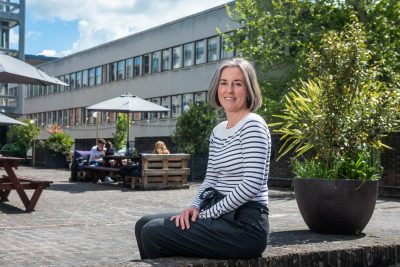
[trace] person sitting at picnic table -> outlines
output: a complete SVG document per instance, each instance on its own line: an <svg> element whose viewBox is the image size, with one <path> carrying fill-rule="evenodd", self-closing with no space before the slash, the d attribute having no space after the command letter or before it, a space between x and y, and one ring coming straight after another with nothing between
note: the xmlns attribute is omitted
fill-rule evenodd
<svg viewBox="0 0 400 267"><path fill-rule="evenodd" d="M211 81L209 89L209 102L213 108L222 108L226 115L227 121L222 122L214 128L210 137L209 158L205 179L199 188L190 206L179 213L167 213L143 216L135 225L135 232L140 254L142 259L179 256L207 258L251 258L260 256L267 246L269 233L268 204L268 188L267 184L271 149L271 140L269 130L266 123L262 117L254 113L261 105L262 100L255 70L249 62L243 59L236 58L223 62L218 68Z"/></svg>
<svg viewBox="0 0 400 267"><path fill-rule="evenodd" d="M106 142L104 139L100 138L101 139L98 139L97 145L92 147L90 151L89 161L89 165L102 166L104 163L103 156L104 158L106 150L105 146Z"/></svg>
<svg viewBox="0 0 400 267"><path fill-rule="evenodd" d="M165 144L163 141L157 141L155 144L154 151L153 149L153 154L170 154L170 153Z"/></svg>

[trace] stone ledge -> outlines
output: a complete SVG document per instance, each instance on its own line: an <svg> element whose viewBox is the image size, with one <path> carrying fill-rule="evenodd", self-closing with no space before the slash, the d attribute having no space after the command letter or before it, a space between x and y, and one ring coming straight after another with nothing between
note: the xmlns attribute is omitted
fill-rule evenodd
<svg viewBox="0 0 400 267"><path fill-rule="evenodd" d="M285 247L279 248L273 248L269 251L264 252L262 257L250 259L225 260L221 259L211 259L189 258L175 257L151 260L138 261L132 261L128 263L121 263L120 266L126 266L147 267L154 266L177 267L227 267L231 266L238 267L262 267L267 266L271 267L290 266L339 266L343 267L362 266L400 266L400 243L394 244L381 245L381 244L343 249L326 249L311 251L300 251L296 248Z"/></svg>

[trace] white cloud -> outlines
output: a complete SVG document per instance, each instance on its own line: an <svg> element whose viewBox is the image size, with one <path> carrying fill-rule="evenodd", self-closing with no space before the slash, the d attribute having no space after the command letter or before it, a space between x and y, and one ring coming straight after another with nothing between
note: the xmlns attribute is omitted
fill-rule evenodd
<svg viewBox="0 0 400 267"><path fill-rule="evenodd" d="M35 19L52 21L56 20L65 21L78 21L79 39L74 42L69 50L63 52L63 54L76 52L85 49L110 41L169 22L170 21L219 5L229 2L228 0L120 0L46 0L28 0L27 5L31 10Z"/></svg>
<svg viewBox="0 0 400 267"><path fill-rule="evenodd" d="M42 32L36 31L30 31L26 34L26 38L38 39L42 34Z"/></svg>
<svg viewBox="0 0 400 267"><path fill-rule="evenodd" d="M14 47L18 46L19 40L19 34L13 27L9 32L9 36L10 48L14 48Z"/></svg>
<svg viewBox="0 0 400 267"><path fill-rule="evenodd" d="M54 57L58 56L56 51L54 50L45 50L47 49L43 50L43 51L39 53L39 55L43 55L49 57Z"/></svg>

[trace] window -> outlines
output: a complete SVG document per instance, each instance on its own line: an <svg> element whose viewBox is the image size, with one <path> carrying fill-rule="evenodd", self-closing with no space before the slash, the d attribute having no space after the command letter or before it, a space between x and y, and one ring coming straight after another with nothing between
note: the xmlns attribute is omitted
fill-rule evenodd
<svg viewBox="0 0 400 267"><path fill-rule="evenodd" d="M152 62L151 66L152 70L152 73L155 73L160 72L161 53L161 51L157 51L152 54Z"/></svg>
<svg viewBox="0 0 400 267"><path fill-rule="evenodd" d="M234 54L233 49L234 49L233 44L233 42L232 42L227 39L222 37L221 40L221 50L220 48L221 59L233 58ZM231 37L232 37L234 33L232 32L231 32L226 35L228 35Z"/></svg>
<svg viewBox="0 0 400 267"><path fill-rule="evenodd" d="M165 107L166 108L170 109L171 104L170 102L170 98L171 100L170 96L165 96L167 97L162 97L161 100L161 106ZM164 115L161 116L164 118L169 118L170 116L170 111L166 112L165 111Z"/></svg>
<svg viewBox="0 0 400 267"><path fill-rule="evenodd" d="M109 80L110 82L115 81L116 81L117 71L117 64L115 61L114 63L110 63L109 66Z"/></svg>
<svg viewBox="0 0 400 267"><path fill-rule="evenodd" d="M70 76L69 74L64 76L64 81L65 83L70 85ZM64 91L69 91L71 86L65 86L64 89Z"/></svg>
<svg viewBox="0 0 400 267"><path fill-rule="evenodd" d="M183 49L184 49L183 55L184 67L191 66L193 65L194 57L194 43L188 43L190 44L185 44Z"/></svg>
<svg viewBox="0 0 400 267"><path fill-rule="evenodd" d="M194 98L192 93L188 94L183 94L183 112L188 112L190 110L190 106L193 105L194 102L193 101Z"/></svg>
<svg viewBox="0 0 400 267"><path fill-rule="evenodd" d="M101 67L96 67L95 72L95 83L96 85L100 85L102 82L102 67L100 66Z"/></svg>
<svg viewBox="0 0 400 267"><path fill-rule="evenodd" d="M75 110L73 109L69 109L68 112L69 113L68 118L67 124L70 126L74 126L75 122Z"/></svg>
<svg viewBox="0 0 400 267"><path fill-rule="evenodd" d="M76 88L78 89L82 87L82 71L81 73L80 71L76 73Z"/></svg>
<svg viewBox="0 0 400 267"><path fill-rule="evenodd" d="M126 60L125 61L126 71L125 75L126 79L132 78L133 76L133 59L131 58Z"/></svg>
<svg viewBox="0 0 400 267"><path fill-rule="evenodd" d="M197 41L195 44L195 64L198 64L205 63L205 44L204 40L200 40L202 41Z"/></svg>
<svg viewBox="0 0 400 267"><path fill-rule="evenodd" d="M150 54L148 54L143 56L143 75L149 74L150 72Z"/></svg>
<svg viewBox="0 0 400 267"><path fill-rule="evenodd" d="M88 85L88 70L83 70L82 73L82 87L87 87Z"/></svg>
<svg viewBox="0 0 400 267"><path fill-rule="evenodd" d="M218 37L213 37L208 39L207 46L208 62L216 61L218 58L218 48L217 50L218 42Z"/></svg>
<svg viewBox="0 0 400 267"><path fill-rule="evenodd" d="M117 62L117 78L118 80L122 80L125 79L125 62L124 60Z"/></svg>
<svg viewBox="0 0 400 267"><path fill-rule="evenodd" d="M182 112L182 95L175 95L177 96L172 96L172 117L175 118L180 116Z"/></svg>
<svg viewBox="0 0 400 267"><path fill-rule="evenodd" d="M95 73L95 69L94 68L90 68L92 69L89 69L89 86L94 86L95 84L95 75L94 77Z"/></svg>
<svg viewBox="0 0 400 267"><path fill-rule="evenodd" d="M201 104L206 102L206 92L198 92L196 93L195 94L195 103L196 105Z"/></svg>
<svg viewBox="0 0 400 267"><path fill-rule="evenodd" d="M173 50L172 65L173 69L176 69L181 67L181 46L177 46L179 47L174 47Z"/></svg>
<svg viewBox="0 0 400 267"><path fill-rule="evenodd" d="M158 105L160 105L160 99L158 96L157 98L153 98L149 101L153 103L154 103ZM150 116L150 119L154 119L159 118L159 113L155 112L152 112Z"/></svg>
<svg viewBox="0 0 400 267"><path fill-rule="evenodd" d="M134 60L134 77L137 77L141 75L141 63L142 61L140 55L139 57L135 57Z"/></svg>
<svg viewBox="0 0 400 267"><path fill-rule="evenodd" d="M170 50L171 49L166 49L162 51L162 71L166 71L171 69Z"/></svg>
<svg viewBox="0 0 400 267"><path fill-rule="evenodd" d="M81 116L81 108L75 108L75 113L74 111L75 115L74 124L77 125L79 125L81 122L82 121Z"/></svg>
<svg viewBox="0 0 400 267"><path fill-rule="evenodd" d="M107 83L108 81L108 66L110 65L106 64L102 66L102 83Z"/></svg>
<svg viewBox="0 0 400 267"><path fill-rule="evenodd" d="M70 78L70 90L75 89L76 87L76 73L71 73Z"/></svg>

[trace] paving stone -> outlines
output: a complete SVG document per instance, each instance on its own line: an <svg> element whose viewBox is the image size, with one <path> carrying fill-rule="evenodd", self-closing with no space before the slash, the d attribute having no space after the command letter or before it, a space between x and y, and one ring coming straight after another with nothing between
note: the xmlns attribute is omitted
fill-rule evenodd
<svg viewBox="0 0 400 267"><path fill-rule="evenodd" d="M271 232L269 245L261 258L248 261L230 261L218 260L173 258L156 261L140 261L134 234L134 226L136 221L145 214L169 211L179 211L186 207L194 195L199 184L191 184L190 189L157 191L135 191L116 185L98 184L79 182L69 183L70 172L66 170L39 169L27 167L19 167L16 173L53 179L54 183L49 189L43 192L34 212L26 214L22 203L15 191L11 192L8 203L0 203L0 266L185 266L259 266L268 264L272 266L299 266L299 264L318 264L329 262L331 266L342 266L362 261L365 266L383 265L389 261L395 267L400 261L400 201L396 199L379 199L373 217L361 236L343 236L315 234L309 231L302 219L292 191L270 190L270 222ZM5 170L0 170L1 176Z"/></svg>

